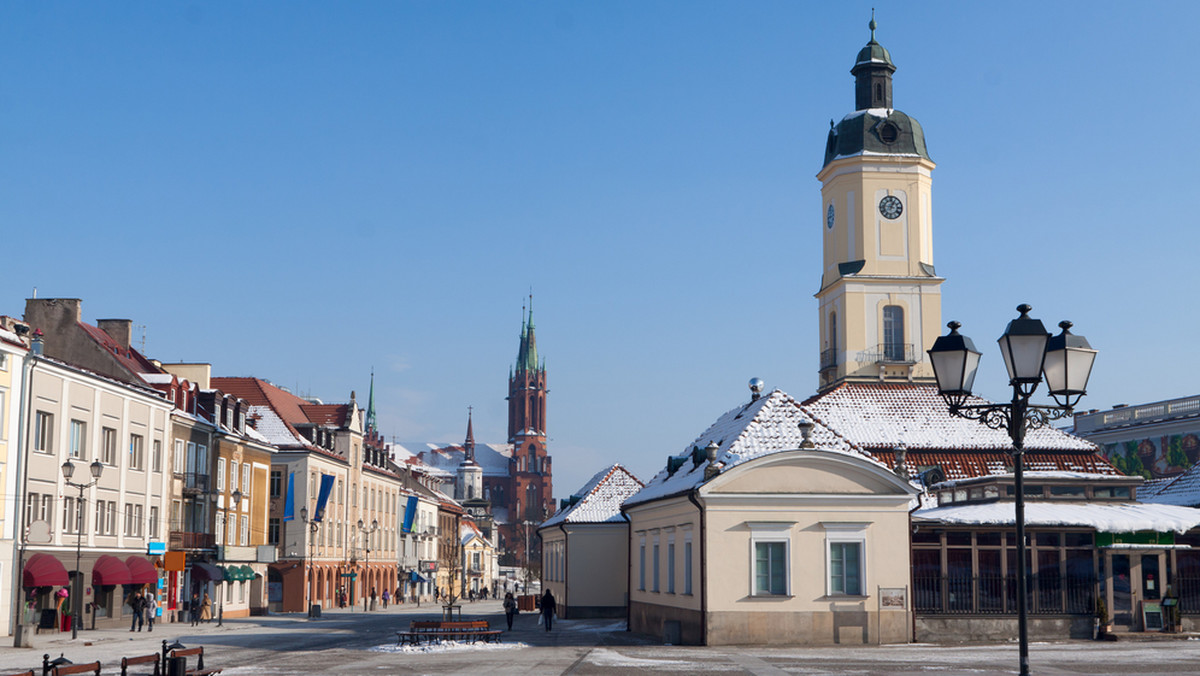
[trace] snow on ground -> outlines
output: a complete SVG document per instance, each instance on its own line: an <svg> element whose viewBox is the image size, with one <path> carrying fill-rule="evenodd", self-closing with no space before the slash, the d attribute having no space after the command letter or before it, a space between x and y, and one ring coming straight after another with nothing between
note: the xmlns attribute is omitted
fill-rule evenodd
<svg viewBox="0 0 1200 676"><path fill-rule="evenodd" d="M397 653L420 653L424 654L435 653L485 651L498 651L528 648L528 644L518 642L514 643L465 642L453 641L441 641L418 646L408 645L399 646L393 645L381 645L368 649L372 652Z"/></svg>
<svg viewBox="0 0 1200 676"><path fill-rule="evenodd" d="M555 627L564 631L568 630L574 632L600 633L623 632L627 629L626 622L623 620L608 624L603 625L590 623L577 623L570 620L556 620Z"/></svg>
<svg viewBox="0 0 1200 676"><path fill-rule="evenodd" d="M624 655L610 649L598 647L587 654L585 661L593 666L610 668L633 669L640 671L669 671L693 673L700 671L727 671L731 670L742 671L737 665L707 663L693 659L661 659L643 658Z"/></svg>

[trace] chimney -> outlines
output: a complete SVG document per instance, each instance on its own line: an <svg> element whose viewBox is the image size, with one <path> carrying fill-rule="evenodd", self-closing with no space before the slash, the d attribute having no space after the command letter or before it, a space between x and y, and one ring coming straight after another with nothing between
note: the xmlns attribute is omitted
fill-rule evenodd
<svg viewBox="0 0 1200 676"><path fill-rule="evenodd" d="M116 341L122 349L127 351L130 347L130 343L132 330L132 321L128 319L99 319L96 326L106 333Z"/></svg>
<svg viewBox="0 0 1200 676"><path fill-rule="evenodd" d="M53 343L54 336L70 335L67 331L71 331L82 321L81 299L72 299L35 298L26 300L24 319L33 329L41 329L44 334L50 334Z"/></svg>

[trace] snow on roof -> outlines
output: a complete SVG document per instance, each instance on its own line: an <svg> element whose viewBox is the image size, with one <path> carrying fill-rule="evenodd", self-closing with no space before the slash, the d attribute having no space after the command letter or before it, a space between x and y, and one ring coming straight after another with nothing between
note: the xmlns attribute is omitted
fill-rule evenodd
<svg viewBox="0 0 1200 676"><path fill-rule="evenodd" d="M1006 431L991 429L978 421L952 416L947 405L932 385L846 383L803 402L804 407L822 423L836 430L853 444L865 450L903 446L910 450L951 449L958 450L1011 450L1012 442ZM1050 427L1028 431L1025 441L1026 452L1051 451L1069 451L1094 454L1098 448L1092 443ZM967 404L987 404L985 400L973 396Z"/></svg>
<svg viewBox="0 0 1200 676"><path fill-rule="evenodd" d="M1148 495L1144 487L1139 490L1139 497L1145 502L1167 505L1200 506L1200 464L1197 464L1182 474L1170 481L1152 488Z"/></svg>
<svg viewBox="0 0 1200 676"><path fill-rule="evenodd" d="M1147 531L1183 533L1200 525L1200 509L1160 504L1132 503L1104 504L1100 503L1070 504L1051 502L1026 501L1025 506L1025 522L1027 526L1066 526L1089 527L1101 532L1122 533ZM933 521L944 524L1006 526L1015 524L1015 507L1012 501L980 504L958 505L916 510L912 515L914 519Z"/></svg>
<svg viewBox="0 0 1200 676"><path fill-rule="evenodd" d="M724 414L680 454L673 457L684 458L692 457L693 449L704 450L711 441L718 444L717 460L727 468L776 452L798 449L803 441L798 425L802 421L815 422L810 441L820 450L846 453L877 462L840 435L814 418L794 398L777 389L769 394ZM625 502L626 506L686 492L704 482L704 469L708 463L703 459L698 465L686 458L682 465L672 474L665 467L640 491Z"/></svg>
<svg viewBox="0 0 1200 676"><path fill-rule="evenodd" d="M138 375L146 382L149 384L170 384L175 378L174 374L166 373L139 373Z"/></svg>
<svg viewBox="0 0 1200 676"><path fill-rule="evenodd" d="M290 428L275 412L270 406L250 405L248 414L259 416L256 426L257 433L268 443L281 447L302 446L308 446L307 442L295 435Z"/></svg>
<svg viewBox="0 0 1200 676"><path fill-rule="evenodd" d="M573 497L579 497L578 502L558 512L541 524L541 527L553 526L563 522L574 523L602 523L623 521L620 511L621 503L643 488L644 484L620 464L615 464L595 474Z"/></svg>
<svg viewBox="0 0 1200 676"><path fill-rule="evenodd" d="M416 454L424 463L436 469L453 475L465 457L465 451L460 445L450 444L416 443L417 444L403 444L410 449L425 447ZM475 449L475 459L483 470L485 476L503 477L508 475L509 462L512 451L511 444L495 444L477 443Z"/></svg>
<svg viewBox="0 0 1200 676"><path fill-rule="evenodd" d="M1044 481L1049 480L1067 480L1074 479L1096 481L1128 480L1130 477L1119 475L1083 472L1050 470L1044 471L1037 470L1033 471L1023 471L1023 477L1025 481L1036 480ZM948 488L960 485L973 484L999 476L1014 477L1014 473L1010 471L1004 471L984 476L970 477L940 482L929 488ZM1139 497L1142 491L1139 487Z"/></svg>

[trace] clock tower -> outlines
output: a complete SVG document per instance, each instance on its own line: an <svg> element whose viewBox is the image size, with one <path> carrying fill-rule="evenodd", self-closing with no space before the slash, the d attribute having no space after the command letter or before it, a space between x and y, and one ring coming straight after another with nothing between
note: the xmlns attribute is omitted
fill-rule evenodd
<svg viewBox="0 0 1200 676"><path fill-rule="evenodd" d="M816 296L819 305L820 349L819 389L824 390L844 381L907 382L932 382L933 373L925 353L941 331L940 279L933 266L931 200L933 162L928 154L922 129L917 120L892 107L892 78L896 68L887 50L875 40L876 22L871 18L871 39L858 54L851 72L855 79L855 110L836 124L831 122L822 169L816 176L821 183L823 260L821 287Z"/></svg>

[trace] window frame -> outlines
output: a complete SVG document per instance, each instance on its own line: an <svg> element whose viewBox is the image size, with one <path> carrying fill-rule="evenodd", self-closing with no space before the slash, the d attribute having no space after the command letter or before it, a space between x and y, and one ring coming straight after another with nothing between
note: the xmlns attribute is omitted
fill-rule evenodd
<svg viewBox="0 0 1200 676"><path fill-rule="evenodd" d="M102 430L100 459L103 464L110 466L116 466L118 461L117 456L117 429L112 427L103 426Z"/></svg>
<svg viewBox="0 0 1200 676"><path fill-rule="evenodd" d="M822 522L825 533L825 593L827 597L848 598L863 598L867 596L867 535L868 523L840 523ZM849 545L857 545L858 549L857 571L858 575L858 593L849 593L843 590L846 577L844 569L842 575L843 591L834 591L833 555L834 545Z"/></svg>
<svg viewBox="0 0 1200 676"><path fill-rule="evenodd" d="M145 467L145 436L137 433L130 433L129 442L129 469L136 471L144 471Z"/></svg>
<svg viewBox="0 0 1200 676"><path fill-rule="evenodd" d="M87 452L87 422L83 420L72 418L69 424L70 431L69 440L68 456L72 458L84 459Z"/></svg>
<svg viewBox="0 0 1200 676"><path fill-rule="evenodd" d="M792 598L792 560L791 553L792 535L791 531L797 522L747 522L751 534L749 540L749 596L759 598ZM760 544L764 545L779 544L783 545L783 592L760 591L758 587L758 550ZM770 575L768 575L768 589L770 585Z"/></svg>
<svg viewBox="0 0 1200 676"><path fill-rule="evenodd" d="M54 413L47 411L35 410L34 438L33 451L46 454L54 454Z"/></svg>

